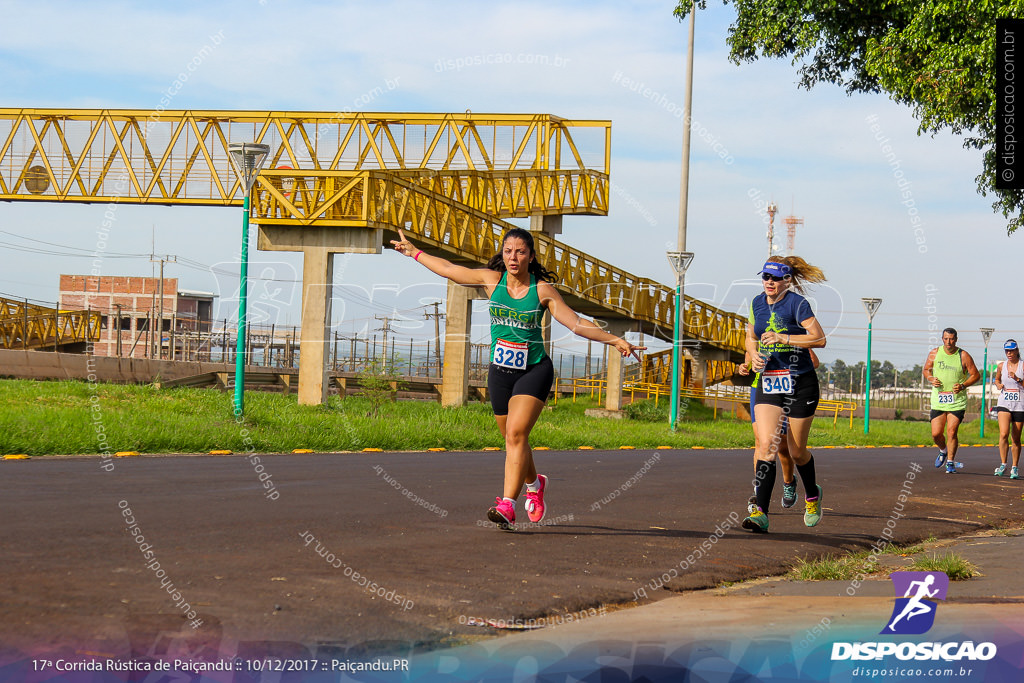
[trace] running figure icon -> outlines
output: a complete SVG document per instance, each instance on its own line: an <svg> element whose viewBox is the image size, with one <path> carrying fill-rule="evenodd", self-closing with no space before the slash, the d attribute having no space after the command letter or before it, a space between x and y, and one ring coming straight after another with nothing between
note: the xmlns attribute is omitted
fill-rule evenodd
<svg viewBox="0 0 1024 683"><path fill-rule="evenodd" d="M895 632L895 624L905 617L907 621L916 616L929 613L934 610L934 604L927 604L921 600L926 597L931 598L939 592L939 588L928 590L935 580L934 575L928 574L923 581L912 581L903 597L909 599L904 608L896 618L888 625L888 629ZM916 594L911 597L911 592L915 591L916 585Z"/></svg>

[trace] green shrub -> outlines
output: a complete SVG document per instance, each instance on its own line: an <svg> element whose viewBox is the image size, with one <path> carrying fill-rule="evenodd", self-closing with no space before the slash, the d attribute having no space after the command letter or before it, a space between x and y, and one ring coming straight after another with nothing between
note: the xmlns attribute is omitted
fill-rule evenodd
<svg viewBox="0 0 1024 683"><path fill-rule="evenodd" d="M657 406L654 399L650 399L635 401L624 406L623 410L629 419L644 422L667 422L669 419L670 405L669 398L659 399Z"/></svg>
<svg viewBox="0 0 1024 683"><path fill-rule="evenodd" d="M361 386L359 394L369 400L370 408L367 417L375 418L379 417L385 404L393 401L402 382L398 381L401 376L394 364L386 366L382 360L376 359L368 367L356 374Z"/></svg>

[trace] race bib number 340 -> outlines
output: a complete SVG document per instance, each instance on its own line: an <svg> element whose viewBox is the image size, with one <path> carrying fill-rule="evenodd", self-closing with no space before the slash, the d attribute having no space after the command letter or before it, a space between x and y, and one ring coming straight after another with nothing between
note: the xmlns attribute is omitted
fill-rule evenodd
<svg viewBox="0 0 1024 683"><path fill-rule="evenodd" d="M788 370L777 370L763 373L761 379L763 386L763 393L768 394L789 394L793 392L793 380Z"/></svg>
<svg viewBox="0 0 1024 683"><path fill-rule="evenodd" d="M506 368L520 370L525 369L527 364L528 346L527 342L511 342L503 339L499 339L496 344L492 361L495 365Z"/></svg>

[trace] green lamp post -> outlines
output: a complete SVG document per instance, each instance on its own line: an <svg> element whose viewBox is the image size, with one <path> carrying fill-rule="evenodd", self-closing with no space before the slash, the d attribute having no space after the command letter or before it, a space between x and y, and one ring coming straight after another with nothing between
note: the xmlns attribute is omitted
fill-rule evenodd
<svg viewBox="0 0 1024 683"><path fill-rule="evenodd" d="M979 328L982 335L985 346L984 351L981 410L980 429L980 438L984 438L984 434L985 420L987 415L986 408L986 396L988 391L987 372L988 365L987 361L988 345L991 337L994 332L994 328Z"/></svg>
<svg viewBox="0 0 1024 683"><path fill-rule="evenodd" d="M247 142L228 143L229 157L244 191L242 239L240 257L239 306L236 352L235 389L234 400L234 415L239 419L244 413L244 372L246 337L247 305L248 239L249 226L250 198L251 190L260 169L263 165L269 152L269 145Z"/></svg>
<svg viewBox="0 0 1024 683"><path fill-rule="evenodd" d="M873 316L880 306L882 298L870 298L862 297L861 299L868 316L867 365L865 371L866 376L865 393L864 434L869 434L870 414L871 361L871 348L872 326Z"/></svg>
<svg viewBox="0 0 1024 683"><path fill-rule="evenodd" d="M694 255L692 252L668 252L668 258L676 274L675 314L674 319L672 377L671 389L672 393L670 405L670 428L675 432L679 410L679 397L682 360L683 313L684 301L683 291L685 278L685 273L693 259Z"/></svg>

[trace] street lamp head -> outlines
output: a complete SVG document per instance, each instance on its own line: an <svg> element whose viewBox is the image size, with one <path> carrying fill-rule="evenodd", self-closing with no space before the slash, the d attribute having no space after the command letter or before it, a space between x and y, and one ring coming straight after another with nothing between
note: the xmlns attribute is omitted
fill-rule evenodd
<svg viewBox="0 0 1024 683"><path fill-rule="evenodd" d="M667 254L669 261L677 275L684 275L691 263L694 257L694 253L690 252L667 252Z"/></svg>
<svg viewBox="0 0 1024 683"><path fill-rule="evenodd" d="M874 298L862 297L861 300L867 313L869 318L869 322L872 320L875 313L880 306L882 299L880 298Z"/></svg>
<svg viewBox="0 0 1024 683"><path fill-rule="evenodd" d="M983 338L984 344L987 346L991 337L994 332L994 328L979 328Z"/></svg>
<svg viewBox="0 0 1024 683"><path fill-rule="evenodd" d="M265 144L249 142L235 142L228 144L229 157L236 172L245 189L246 196L248 196L253 184L269 153L269 146Z"/></svg>

